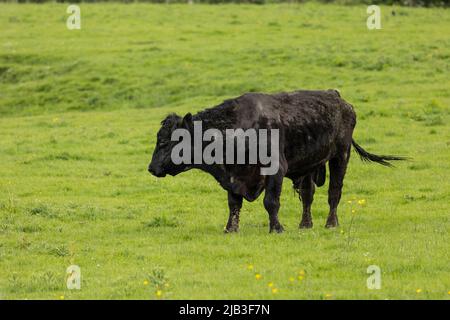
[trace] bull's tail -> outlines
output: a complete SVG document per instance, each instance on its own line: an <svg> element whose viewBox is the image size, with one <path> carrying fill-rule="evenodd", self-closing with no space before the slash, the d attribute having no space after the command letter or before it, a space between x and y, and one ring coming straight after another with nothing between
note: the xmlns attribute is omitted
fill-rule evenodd
<svg viewBox="0 0 450 320"><path fill-rule="evenodd" d="M385 166L391 167L393 166L389 161L403 160L407 160L409 158L404 157L388 155L378 155L372 154L366 151L352 139L352 144L360 157L362 161L372 162L376 162Z"/></svg>

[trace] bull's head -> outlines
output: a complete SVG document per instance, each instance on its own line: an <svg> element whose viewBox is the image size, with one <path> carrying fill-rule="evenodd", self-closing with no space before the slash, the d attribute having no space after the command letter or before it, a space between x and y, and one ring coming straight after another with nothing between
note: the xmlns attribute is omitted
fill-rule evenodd
<svg viewBox="0 0 450 320"><path fill-rule="evenodd" d="M181 172L185 171L187 169L187 165L183 164L174 164L171 158L172 148L179 142L175 141L171 141L172 132L178 128L183 128L188 129L192 127L192 115L189 113L183 118L175 114L171 114L164 119L161 123L161 127L157 134L157 142L153 154L151 162L148 167L148 171L156 177L163 177L167 174L174 176Z"/></svg>

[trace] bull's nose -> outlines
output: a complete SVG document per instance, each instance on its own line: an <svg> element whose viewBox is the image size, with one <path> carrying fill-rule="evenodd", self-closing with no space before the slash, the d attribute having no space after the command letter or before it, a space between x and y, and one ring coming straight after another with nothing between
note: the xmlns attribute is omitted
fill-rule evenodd
<svg viewBox="0 0 450 320"><path fill-rule="evenodd" d="M164 177L165 175L163 171L164 170L161 170L157 169L152 166L149 166L148 169L149 172L153 175L157 177Z"/></svg>

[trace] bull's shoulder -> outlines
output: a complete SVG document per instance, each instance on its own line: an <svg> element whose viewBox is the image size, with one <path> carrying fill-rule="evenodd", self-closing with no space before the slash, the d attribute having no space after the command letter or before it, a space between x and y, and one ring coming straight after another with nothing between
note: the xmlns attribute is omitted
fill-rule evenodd
<svg viewBox="0 0 450 320"><path fill-rule="evenodd" d="M256 107L260 105L270 105L274 103L276 99L275 100L275 95L254 92L250 92L242 95L232 100L237 104L237 105L247 107Z"/></svg>
<svg viewBox="0 0 450 320"><path fill-rule="evenodd" d="M251 118L256 119L262 116L267 117L273 117L279 105L278 101L273 95L261 93L246 93L241 96L233 100L235 105L235 109L234 109L239 116L245 118Z"/></svg>

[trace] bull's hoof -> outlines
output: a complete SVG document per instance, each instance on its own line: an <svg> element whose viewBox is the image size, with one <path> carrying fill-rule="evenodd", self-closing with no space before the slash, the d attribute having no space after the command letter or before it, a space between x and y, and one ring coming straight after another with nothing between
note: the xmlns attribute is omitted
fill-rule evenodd
<svg viewBox="0 0 450 320"><path fill-rule="evenodd" d="M235 233L239 232L239 227L237 226L230 226L232 227L227 227L224 229L224 233L228 234L229 233Z"/></svg>
<svg viewBox="0 0 450 320"><path fill-rule="evenodd" d="M272 226L270 227L270 231L268 232L272 233L274 232L278 233L282 233L284 230L283 226L280 224L276 224L278 225Z"/></svg>
<svg viewBox="0 0 450 320"><path fill-rule="evenodd" d="M299 226L300 229L308 229L313 227L313 224L311 220L302 220Z"/></svg>
<svg viewBox="0 0 450 320"><path fill-rule="evenodd" d="M325 227L328 228L334 228L339 226L339 224L336 216L332 216L334 217L329 217L327 220Z"/></svg>
<svg viewBox="0 0 450 320"><path fill-rule="evenodd" d="M235 214L230 216L227 224L224 230L225 233L235 233L239 231L239 215L238 215Z"/></svg>
<svg viewBox="0 0 450 320"><path fill-rule="evenodd" d="M324 226L327 228L335 228L339 226L339 224L337 223L328 223Z"/></svg>

